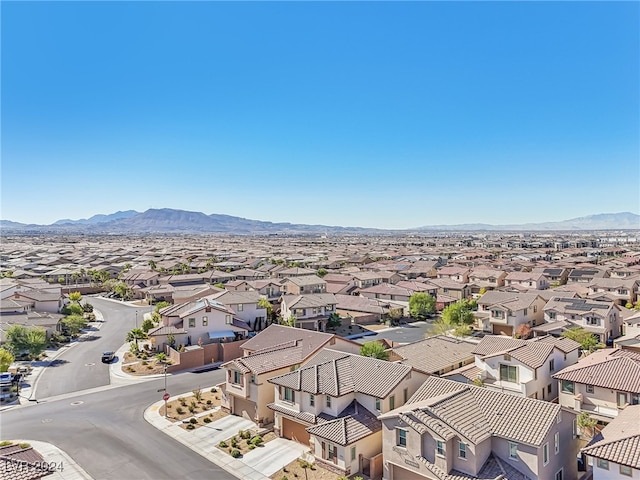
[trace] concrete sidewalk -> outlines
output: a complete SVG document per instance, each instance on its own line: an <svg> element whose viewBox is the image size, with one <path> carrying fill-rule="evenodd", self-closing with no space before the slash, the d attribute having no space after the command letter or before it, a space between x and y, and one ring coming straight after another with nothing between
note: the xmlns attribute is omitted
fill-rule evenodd
<svg viewBox="0 0 640 480"><path fill-rule="evenodd" d="M53 470L52 474L45 477L48 480L94 480L91 476L65 452L52 444L44 442L32 440L22 440L15 440L20 443L29 443L37 452L41 454L45 462L47 462Z"/></svg>
<svg viewBox="0 0 640 480"><path fill-rule="evenodd" d="M245 480L270 480L269 476L301 456L310 449L305 446L289 440L279 438L268 442L263 446L250 451L241 458L235 459L217 448L218 443L223 440L227 440L237 434L240 429L245 430L257 427L255 423L241 417L231 415L190 431L180 427L181 422L172 422L159 415L160 407L164 405L164 401L158 401L146 409L144 413L145 420L158 429L238 478ZM182 397L189 397L189 392L181 395L171 397L170 401Z"/></svg>

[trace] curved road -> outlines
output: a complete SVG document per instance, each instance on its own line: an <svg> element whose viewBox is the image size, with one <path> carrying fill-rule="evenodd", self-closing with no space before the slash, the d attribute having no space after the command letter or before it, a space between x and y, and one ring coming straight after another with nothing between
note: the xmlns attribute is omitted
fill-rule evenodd
<svg viewBox="0 0 640 480"><path fill-rule="evenodd" d="M100 328L92 331L90 337L82 337L80 341L70 344L63 353L58 356L51 366L44 369L37 381L34 398L40 399L102 386L109 385L109 366L101 362L101 353L108 350L115 351L123 344L127 333L136 326L136 311L137 313L137 325L141 325L144 313L150 311L150 307L135 306L108 300L98 297L86 297L84 298L103 314L104 322L98 323Z"/></svg>

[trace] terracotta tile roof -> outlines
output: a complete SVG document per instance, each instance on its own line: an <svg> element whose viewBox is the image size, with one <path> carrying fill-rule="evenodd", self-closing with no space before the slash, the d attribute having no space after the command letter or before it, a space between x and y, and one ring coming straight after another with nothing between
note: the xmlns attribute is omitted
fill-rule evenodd
<svg viewBox="0 0 640 480"><path fill-rule="evenodd" d="M572 340L565 338L556 338L548 336L540 337L530 340L520 340L504 336L492 335L486 335L479 343L474 350L474 354L481 356L483 359L507 353L520 362L534 369L542 366L555 348L565 353L575 350L579 348L579 344Z"/></svg>
<svg viewBox="0 0 640 480"><path fill-rule="evenodd" d="M24 449L16 444L0 447L0 480L37 480L54 472L42 466L44 460L42 456L31 447Z"/></svg>
<svg viewBox="0 0 640 480"><path fill-rule="evenodd" d="M473 354L476 347L475 343L443 336L434 336L423 340L393 349L393 352L403 358L402 363L411 366L419 371L427 373L435 373L450 366L473 358Z"/></svg>
<svg viewBox="0 0 640 480"><path fill-rule="evenodd" d="M344 353L339 357L331 359L324 362L303 367L295 371L269 379L269 383L315 394L325 394L333 396L340 396L357 392L379 398L385 398L406 376L412 370L409 366L354 354Z"/></svg>
<svg viewBox="0 0 640 480"><path fill-rule="evenodd" d="M479 377L479 375L484 371L473 364L471 364L455 370L454 370L443 375L442 377L445 378L452 376L459 375L469 380L469 381L473 381Z"/></svg>
<svg viewBox="0 0 640 480"><path fill-rule="evenodd" d="M631 405L622 410L615 419L608 424L581 452L591 456L634 468L640 470L640 405Z"/></svg>
<svg viewBox="0 0 640 480"><path fill-rule="evenodd" d="M481 297L478 300L478 305L501 306L509 309L513 311L519 311L532 305L539 296L535 293L516 293L497 291L493 290L487 292Z"/></svg>
<svg viewBox="0 0 640 480"><path fill-rule="evenodd" d="M640 393L640 363L626 354L620 354L618 350L605 349L595 352L575 364L564 369L552 376L555 379L596 386L625 392Z"/></svg>
<svg viewBox="0 0 640 480"><path fill-rule="evenodd" d="M253 352L278 345L286 341L298 341L312 351L316 350L326 343L328 343L334 335L330 334L281 325L273 324L242 345L243 350Z"/></svg>
<svg viewBox="0 0 640 480"><path fill-rule="evenodd" d="M526 475L520 472L507 463L502 461L491 452L482 468L477 475L470 475L453 469L450 473L446 473L422 456L418 456L418 461L425 465L434 476L439 480L531 480Z"/></svg>
<svg viewBox="0 0 640 480"><path fill-rule="evenodd" d="M431 376L425 382L404 406L380 416L380 419L397 417L409 413L419 420L415 413L421 412L443 422L458 435L475 443L491 436L496 436L531 445L540 446L550 428L556 421L561 407L557 404L537 400L529 398L517 397L499 392ZM521 415L524 410L529 415Z"/></svg>
<svg viewBox="0 0 640 480"><path fill-rule="evenodd" d="M343 446L351 444L363 438L381 430L381 422L370 412L355 400L348 407L339 414L338 418L322 422L315 426L306 429L312 435Z"/></svg>
<svg viewBox="0 0 640 480"><path fill-rule="evenodd" d="M264 353L258 353L239 358L225 364L223 366L232 365L243 373L247 373L251 372L255 374L260 374L276 370L301 363L303 361L305 351L301 345L292 347L279 349Z"/></svg>

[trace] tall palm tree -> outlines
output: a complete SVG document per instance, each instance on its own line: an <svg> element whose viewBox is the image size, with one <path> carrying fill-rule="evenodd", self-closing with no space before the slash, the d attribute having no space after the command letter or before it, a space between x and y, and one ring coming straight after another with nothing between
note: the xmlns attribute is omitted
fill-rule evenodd
<svg viewBox="0 0 640 480"><path fill-rule="evenodd" d="M133 329L127 333L126 342L129 342L134 341L136 345L136 349L138 346L138 340L142 340L148 338L147 334L140 328L137 328Z"/></svg>

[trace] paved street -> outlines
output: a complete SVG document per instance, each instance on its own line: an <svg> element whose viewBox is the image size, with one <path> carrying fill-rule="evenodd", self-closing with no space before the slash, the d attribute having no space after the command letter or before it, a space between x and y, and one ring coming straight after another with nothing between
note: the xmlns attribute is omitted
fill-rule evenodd
<svg viewBox="0 0 640 480"><path fill-rule="evenodd" d="M139 327L142 322L144 312L150 311L150 307L135 307L125 303L120 303L96 297L86 297L88 301L103 314L105 321L98 325L100 330L94 329L88 337L84 337L79 341L72 344L68 347L57 357L52 366L45 368L37 381L34 398L40 399L75 391L80 391L109 384L109 370L108 365L101 363L101 355L103 351L111 350L115 351L123 344L127 332L136 326L136 311L138 312L137 321Z"/></svg>
<svg viewBox="0 0 640 480"><path fill-rule="evenodd" d="M183 478L212 478L224 480L235 478L193 451L158 431L144 420L143 413L148 406L161 398L162 393L156 391L163 386L163 378L126 386L104 386L89 392L74 393L3 411L0 420L2 439L22 438L49 442L62 449L96 480L135 479L173 480ZM186 373L169 377L167 389L171 392L181 392L219 383L225 378L222 370L200 373Z"/></svg>
<svg viewBox="0 0 640 480"><path fill-rule="evenodd" d="M430 324L424 321L420 321L391 328L381 331L375 335L367 336L354 340L360 343L365 343L374 340L378 340L384 338L401 343L412 343L424 339L429 328Z"/></svg>

